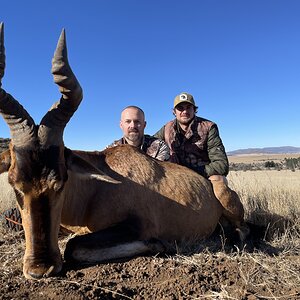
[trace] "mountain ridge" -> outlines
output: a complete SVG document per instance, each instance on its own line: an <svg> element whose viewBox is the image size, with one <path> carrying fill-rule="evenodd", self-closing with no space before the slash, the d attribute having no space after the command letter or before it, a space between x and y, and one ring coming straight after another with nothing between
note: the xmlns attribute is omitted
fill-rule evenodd
<svg viewBox="0 0 300 300"><path fill-rule="evenodd" d="M288 146L281 146L277 147L273 147L255 148L251 148L241 149L230 151L227 152L227 155L230 156L240 155L267 154L295 154L299 153L300 155L300 147Z"/></svg>

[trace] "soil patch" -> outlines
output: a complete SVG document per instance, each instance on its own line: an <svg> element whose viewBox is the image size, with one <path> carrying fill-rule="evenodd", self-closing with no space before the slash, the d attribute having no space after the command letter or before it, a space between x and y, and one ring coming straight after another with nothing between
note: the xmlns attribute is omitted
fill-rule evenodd
<svg viewBox="0 0 300 300"><path fill-rule="evenodd" d="M3 230L0 234L0 286L1 292L0 299L53 299L57 300L80 299L242 299L246 300L261 299L300 299L299 267L300 266L298 246L287 252L275 248L269 244L262 244L253 252L230 250L224 246L224 239L207 243L202 242L192 247L188 245L193 253L189 254L179 254L186 251L179 247L177 255L166 257L138 257L122 262L113 262L91 266L78 266L64 265L64 269L59 276L35 281L25 279L22 273L22 259L25 246L23 233L14 233ZM68 236L60 239L60 246L63 251Z"/></svg>

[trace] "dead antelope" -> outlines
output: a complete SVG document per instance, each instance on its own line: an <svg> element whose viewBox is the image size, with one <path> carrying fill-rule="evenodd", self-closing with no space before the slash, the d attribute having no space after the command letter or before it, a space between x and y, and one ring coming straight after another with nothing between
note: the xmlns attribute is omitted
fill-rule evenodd
<svg viewBox="0 0 300 300"><path fill-rule="evenodd" d="M121 146L98 152L72 151L64 146L63 137L64 128L78 107L82 99L82 90L68 63L65 34L62 30L52 62L52 74L62 96L51 108L37 125L20 103L2 89L0 84L0 112L10 129L11 143L5 157L6 163L2 164L1 172L8 172L8 180L18 196L18 205L21 212L26 242L23 269L25 277L35 279L56 274L62 270L62 259L58 246L58 234L60 225L76 233L84 234L71 239L64 254L66 258L81 262L99 262L114 258L131 256L151 251L156 252L167 250L164 246L170 242L187 238L206 237L213 232L223 212L223 208L215 197L210 182L192 171L182 166L166 162L158 162L130 146ZM3 23L1 25L0 66L0 80L4 76L5 63Z"/></svg>

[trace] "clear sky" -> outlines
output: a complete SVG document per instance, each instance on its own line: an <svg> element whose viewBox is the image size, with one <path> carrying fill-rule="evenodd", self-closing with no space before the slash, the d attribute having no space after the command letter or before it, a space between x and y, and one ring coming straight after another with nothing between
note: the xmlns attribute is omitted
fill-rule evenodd
<svg viewBox="0 0 300 300"><path fill-rule="evenodd" d="M198 107L198 115L214 121L218 124L222 139L227 151L245 148L283 146L300 146L300 0L110 0L69 0L33 1L1 0L0 19L5 25L6 71L2 87L20 101L37 123L60 96L50 73L52 56L62 28L66 29L69 58L72 68L83 88L84 98L79 108L65 129L64 139L66 146L74 149L100 150L116 139L120 138L122 133L119 127L120 111L128 105L138 105L145 111L147 123L146 133L153 134L172 118L172 107L174 96L183 91L193 94ZM9 137L9 129L1 117L0 122L0 137Z"/></svg>

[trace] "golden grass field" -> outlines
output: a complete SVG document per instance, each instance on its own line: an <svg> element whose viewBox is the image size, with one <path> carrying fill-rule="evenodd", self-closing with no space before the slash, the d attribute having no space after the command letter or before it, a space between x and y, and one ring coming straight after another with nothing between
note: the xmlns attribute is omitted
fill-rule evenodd
<svg viewBox="0 0 300 300"><path fill-rule="evenodd" d="M229 184L240 196L245 208L247 220L251 220L259 215L260 210L289 219L296 221L299 216L300 210L300 169L293 172L289 170L283 170L279 171L275 170L260 170L258 171L231 171L228 176ZM265 218L264 223L265 224L269 221Z"/></svg>
<svg viewBox="0 0 300 300"><path fill-rule="evenodd" d="M239 195L244 205L247 220L253 222L258 225L267 225L271 222L279 218L289 220L297 223L300 215L300 170L290 171L292 170L266 170L246 171L230 171L228 178L229 184ZM259 155L237 156L229 156L230 163L259 163L269 161L280 162L287 158L299 158L300 154L280 154L276 155Z"/></svg>

